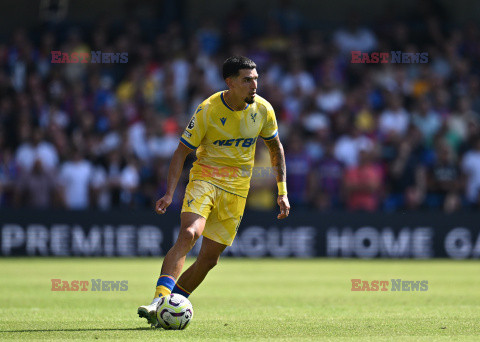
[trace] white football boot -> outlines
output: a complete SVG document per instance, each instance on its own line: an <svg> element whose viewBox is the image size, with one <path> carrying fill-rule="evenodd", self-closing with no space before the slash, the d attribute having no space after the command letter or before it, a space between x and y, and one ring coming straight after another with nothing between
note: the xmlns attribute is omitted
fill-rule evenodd
<svg viewBox="0 0 480 342"><path fill-rule="evenodd" d="M143 305L138 308L137 312L140 318L146 318L148 323L153 327L158 327L158 324L156 316L156 312L158 304L159 300L160 301L161 297L158 297L153 300L151 304L147 305Z"/></svg>

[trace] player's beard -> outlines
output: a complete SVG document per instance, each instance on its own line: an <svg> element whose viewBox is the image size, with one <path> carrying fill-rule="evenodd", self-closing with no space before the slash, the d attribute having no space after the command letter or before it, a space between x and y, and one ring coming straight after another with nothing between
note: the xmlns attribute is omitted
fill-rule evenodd
<svg viewBox="0 0 480 342"><path fill-rule="evenodd" d="M250 96L247 97L243 100L248 104L253 104L254 102L254 97Z"/></svg>

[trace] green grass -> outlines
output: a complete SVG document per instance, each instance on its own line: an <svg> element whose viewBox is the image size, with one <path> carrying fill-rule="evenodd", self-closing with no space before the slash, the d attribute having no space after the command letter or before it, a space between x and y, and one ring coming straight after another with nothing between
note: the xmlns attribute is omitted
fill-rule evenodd
<svg viewBox="0 0 480 342"><path fill-rule="evenodd" d="M167 331L148 328L145 320L137 317L135 308L150 301L160 266L159 259L29 259L0 259L0 339L40 339L55 340L80 339L93 340L98 339L192 341L249 341L272 340L299 341L312 340L451 341L480 340L480 266L478 261L455 261L375 260L371 261L318 259L310 260L259 260L223 259L191 298L194 309L194 319L185 331ZM351 278L386 280L397 277L406 280L428 280L429 287L427 292L351 292ZM66 280L89 280L96 277L105 280L128 280L128 292L51 292L51 278Z"/></svg>

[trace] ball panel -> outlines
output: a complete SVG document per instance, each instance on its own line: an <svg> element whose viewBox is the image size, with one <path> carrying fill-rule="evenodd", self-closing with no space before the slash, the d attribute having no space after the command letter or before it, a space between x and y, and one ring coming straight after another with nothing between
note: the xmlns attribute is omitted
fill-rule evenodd
<svg viewBox="0 0 480 342"><path fill-rule="evenodd" d="M164 297L158 302L157 311L157 321L163 328L168 329L179 330L184 329L188 326L190 322L193 317L193 308L189 300L183 296L178 294L173 294Z"/></svg>

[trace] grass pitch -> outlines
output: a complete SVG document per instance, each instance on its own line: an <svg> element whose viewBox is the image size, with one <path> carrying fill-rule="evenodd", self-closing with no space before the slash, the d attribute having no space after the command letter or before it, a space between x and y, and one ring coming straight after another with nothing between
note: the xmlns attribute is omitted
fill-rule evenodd
<svg viewBox="0 0 480 342"><path fill-rule="evenodd" d="M223 259L191 297L194 310L194 319L185 331L169 331L148 328L145 319L139 319L136 313L137 306L150 302L160 265L160 259L106 259L9 258L0 260L0 339L58 340L77 339L93 340L97 339L189 341L250 341L273 340L297 341L316 340L447 341L480 340L480 264L476 261L459 261L373 260L369 261L316 259L310 260L271 260ZM366 280L428 280L428 292L351 292L351 278ZM51 291L51 278L66 280L128 280L128 291L92 292L90 283L88 291L66 292Z"/></svg>

